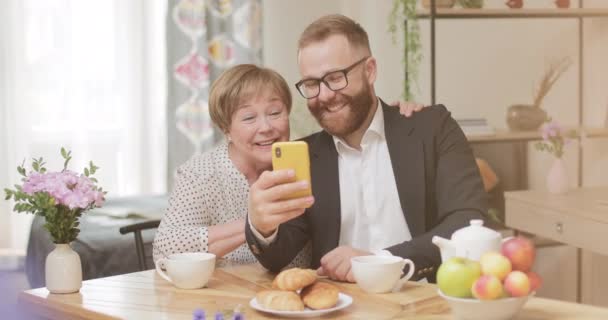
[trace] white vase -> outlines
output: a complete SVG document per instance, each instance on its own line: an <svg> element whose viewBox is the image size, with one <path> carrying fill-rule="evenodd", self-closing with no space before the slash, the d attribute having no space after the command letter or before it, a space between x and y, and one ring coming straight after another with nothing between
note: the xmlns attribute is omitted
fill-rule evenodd
<svg viewBox="0 0 608 320"><path fill-rule="evenodd" d="M73 250L72 249L69 244L56 244L55 248L46 258L45 270L46 288L52 293L71 293L78 292L82 285L82 270L81 261L78 253Z"/></svg>
<svg viewBox="0 0 608 320"><path fill-rule="evenodd" d="M564 161L560 158L556 158L553 163L550 169L546 180L548 191L552 193L558 194L562 194L567 192L569 187L569 183L565 165Z"/></svg>

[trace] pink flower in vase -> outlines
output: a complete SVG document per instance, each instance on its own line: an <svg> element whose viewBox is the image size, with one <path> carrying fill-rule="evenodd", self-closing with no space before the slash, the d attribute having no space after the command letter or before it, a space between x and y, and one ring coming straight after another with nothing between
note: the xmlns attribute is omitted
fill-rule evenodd
<svg viewBox="0 0 608 320"><path fill-rule="evenodd" d="M567 132L559 123L553 120L549 119L541 128L541 134L543 141L537 142L535 145L536 149L540 151L546 151L554 155L555 157L560 158L563 156L564 150L564 146L568 144L572 139L576 137L576 131L572 130Z"/></svg>
<svg viewBox="0 0 608 320"><path fill-rule="evenodd" d="M562 129L560 125L555 121L551 121L544 124L543 125L541 129L541 132L543 140L548 140L551 138L555 138L561 135Z"/></svg>

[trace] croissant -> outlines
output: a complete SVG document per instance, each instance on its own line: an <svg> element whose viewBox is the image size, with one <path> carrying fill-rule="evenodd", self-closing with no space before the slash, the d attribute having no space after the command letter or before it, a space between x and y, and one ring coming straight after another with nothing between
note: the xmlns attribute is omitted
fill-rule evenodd
<svg viewBox="0 0 608 320"><path fill-rule="evenodd" d="M292 268L281 272L277 275L273 281L272 286L275 290L276 289L291 291L296 291L301 289L315 282L317 278L315 270L309 269Z"/></svg>
<svg viewBox="0 0 608 320"><path fill-rule="evenodd" d="M256 299L258 303L267 309L283 311L300 311L304 310L304 305L302 301L298 295L294 292L290 291L270 290L264 290L256 293Z"/></svg>
<svg viewBox="0 0 608 320"><path fill-rule="evenodd" d="M339 296L339 289L334 285L329 283L323 282L316 282L311 285L304 288L300 293L302 300L306 306L312 309L318 310L319 309L325 309L334 307L337 304Z"/></svg>

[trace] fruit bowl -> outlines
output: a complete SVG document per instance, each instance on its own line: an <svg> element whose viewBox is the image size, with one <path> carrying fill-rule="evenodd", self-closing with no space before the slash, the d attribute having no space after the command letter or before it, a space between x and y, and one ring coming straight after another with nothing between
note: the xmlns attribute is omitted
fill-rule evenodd
<svg viewBox="0 0 608 320"><path fill-rule="evenodd" d="M438 288L438 294L447 301L450 306L455 319L466 320L503 320L512 319L520 310L524 305L530 296L534 295L534 291L527 296L503 298L494 300L480 300L472 298L468 299L451 297L444 294Z"/></svg>

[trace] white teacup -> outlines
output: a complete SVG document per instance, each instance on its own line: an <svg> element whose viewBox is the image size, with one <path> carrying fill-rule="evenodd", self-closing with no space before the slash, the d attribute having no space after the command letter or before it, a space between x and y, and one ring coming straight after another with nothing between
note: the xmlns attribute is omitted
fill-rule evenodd
<svg viewBox="0 0 608 320"><path fill-rule="evenodd" d="M214 271L216 256L211 253L204 253L181 253L169 255L167 258L162 258L156 261L156 270L161 277L175 285L176 287L184 289L196 289L204 287L206 285ZM165 266L166 272L162 270L161 266Z"/></svg>
<svg viewBox="0 0 608 320"><path fill-rule="evenodd" d="M400 290L404 283L411 278L414 272L414 264L411 260L402 258L397 256L388 256L370 255L368 256L360 256L351 258L351 269L357 284L365 291L369 293L383 293ZM408 274L402 277L404 265L409 265L409 269Z"/></svg>

